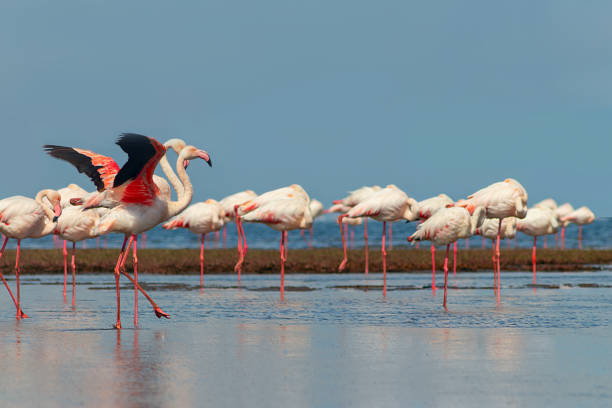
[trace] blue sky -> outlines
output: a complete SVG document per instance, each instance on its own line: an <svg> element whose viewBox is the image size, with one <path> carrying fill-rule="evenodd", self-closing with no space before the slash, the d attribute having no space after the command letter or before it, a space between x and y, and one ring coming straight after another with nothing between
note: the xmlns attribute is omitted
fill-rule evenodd
<svg viewBox="0 0 612 408"><path fill-rule="evenodd" d="M260 192L292 183L302 184L311 194L325 202L342 197L345 191L367 184L396 184L418 200L443 192L457 199L495 181L514 176L527 188L531 203L552 195L557 201L589 206L600 216L612 215L609 184L611 143L612 53L612 3L602 1L428 2L396 1L124 1L19 1L0 3L0 115L2 195L33 195L39 190L75 182L89 189L94 186L67 164L44 156L41 146L46 143L77 146L115 157L121 166L126 157L114 142L120 132L140 132L161 140L177 136L210 152L215 166L211 169L202 162L188 168L196 189L195 199L217 198L247 188Z"/></svg>

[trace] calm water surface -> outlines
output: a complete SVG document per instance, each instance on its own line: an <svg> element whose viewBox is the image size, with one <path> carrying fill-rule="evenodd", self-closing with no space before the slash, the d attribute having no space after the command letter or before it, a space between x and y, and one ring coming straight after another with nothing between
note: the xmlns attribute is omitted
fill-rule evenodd
<svg viewBox="0 0 612 408"><path fill-rule="evenodd" d="M502 305L497 307L492 289L492 273L464 273L451 280L448 313L441 309L442 291L431 292L429 274L390 274L386 300L380 290L380 275L287 275L286 301L279 301L278 276L245 276L239 289L234 275L206 277L206 287L201 294L197 276L142 276L148 290L172 320L158 320L141 296L139 329L133 328L133 292L126 283L122 296L124 330L114 330L114 278L110 275L78 275L76 309L64 304L61 293L62 276L30 275L23 278L22 293L25 310L32 318L15 322L14 308L3 289L0 298L0 406L98 406L103 407L168 406L359 407L390 406L612 406L612 271L576 273L542 273L537 277L542 286L533 291L528 273L503 273Z"/></svg>

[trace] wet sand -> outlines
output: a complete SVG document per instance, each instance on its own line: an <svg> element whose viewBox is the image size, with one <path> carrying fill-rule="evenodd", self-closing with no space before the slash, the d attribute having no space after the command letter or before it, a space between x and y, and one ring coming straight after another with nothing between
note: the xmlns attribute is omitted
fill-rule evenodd
<svg viewBox="0 0 612 408"><path fill-rule="evenodd" d="M599 270L601 265L612 263L612 250L594 249L574 250L542 249L537 249L537 268L539 272L558 271ZM200 273L199 250L191 249L139 249L139 272L157 274L181 274ZM335 273L342 258L342 250L338 248L326 248L324 249L301 249L289 250L285 273ZM431 270L431 254L429 249L396 248L388 251L387 262L389 272L421 272ZM61 249L25 249L21 254L22 273L63 273L63 257ZM76 258L77 272L107 272L113 270L119 251L115 249L77 249ZM254 249L249 250L243 270L245 274L277 273L280 264L278 251L271 250ZM492 254L490 249L460 249L457 256L457 271L491 271ZM237 258L236 249L206 249L205 254L205 274L223 274L233 271ZM531 249L512 249L502 248L501 265L503 271L529 271L532 267ZM348 250L348 264L345 273L358 273L364 271L364 249ZM0 263L2 273L13 274L15 250L7 250ZM380 271L382 262L379 248L370 248L370 271L375 272ZM445 252L439 248L436 252L437 270L442 271ZM452 271L452 250L449 262ZM131 266L131 255L126 265Z"/></svg>

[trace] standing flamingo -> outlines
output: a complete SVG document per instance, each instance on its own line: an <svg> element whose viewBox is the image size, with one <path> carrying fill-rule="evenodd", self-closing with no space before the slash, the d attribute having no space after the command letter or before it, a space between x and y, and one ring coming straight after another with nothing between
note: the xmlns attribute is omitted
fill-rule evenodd
<svg viewBox="0 0 612 408"><path fill-rule="evenodd" d="M302 198L308 202L309 198L308 195L302 187L294 183L293 185L269 191L239 204L234 206L235 220L237 228L239 244L238 247L239 258L234 268L234 269L238 274L238 279L240 283L242 267L248 248L246 237L241 220L241 215L248 213L260 207L261 205L280 198L292 198L296 196ZM239 245L241 241L243 245Z"/></svg>
<svg viewBox="0 0 612 408"><path fill-rule="evenodd" d="M284 300L284 273L285 263L287 256L287 232L288 230L309 228L312 224L313 220L310 213L309 206L310 198L304 189L300 186L295 184L291 186L279 189L263 194L250 201L244 203L236 208L236 212L239 221L262 223L276 230L281 232L280 254L281 262L281 275L280 288L281 300Z"/></svg>
<svg viewBox="0 0 612 408"><path fill-rule="evenodd" d="M334 205L327 212L334 212L347 213L351 208L368 199L381 190L381 186L375 185L373 186L364 186L358 189L352 191L343 199L333 201ZM369 251L368 244L367 221L366 217L363 222L364 226L364 241L365 263L365 274L369 274ZM345 233L348 233L348 225L358 225L362 223L357 221L344 218L342 224L344 224Z"/></svg>
<svg viewBox="0 0 612 408"><path fill-rule="evenodd" d="M500 239L506 239L511 240L516 237L516 226L517 218L513 217L507 217L502 220L501 232L499 229L499 224L497 219L486 218L476 231L476 235L480 235L483 240L488 239L492 241L493 254L492 261L493 259L495 286L495 293L497 293L496 286L497 288L497 262L495 242L499 232Z"/></svg>
<svg viewBox="0 0 612 408"><path fill-rule="evenodd" d="M565 229L569 223L569 221L563 221L564 216L565 217L574 211L573 206L569 203L564 203L555 209L554 212L561 226L561 248L565 250Z"/></svg>
<svg viewBox="0 0 612 408"><path fill-rule="evenodd" d="M404 219L409 221L416 220L418 216L417 208L419 204L413 199L408 197L407 194L394 185L389 185L377 192L369 198L357 204L346 213L338 217L338 223L340 226L342 238L344 257L339 267L339 271L343 270L347 263L346 246L342 224L344 217L352 218L369 217L383 222L382 244L381 249L383 261L383 296L386 296L386 247L385 243L386 229L386 223Z"/></svg>
<svg viewBox="0 0 612 408"><path fill-rule="evenodd" d="M440 195L430 198L418 202L418 216L422 223L429 218L439 210L446 207L449 204L453 203L453 201L447 194L440 194ZM435 274L435 246L432 241L431 245L432 267L432 291L436 291ZM456 265L456 242L455 244L454 253L455 257L455 261L454 265Z"/></svg>
<svg viewBox="0 0 612 408"><path fill-rule="evenodd" d="M20 258L21 240L27 238L38 238L52 233L55 229L57 217L61 216L61 196L57 191L47 189L39 192L34 199L22 196L14 196L0 200L0 231L4 236L3 246L0 250L0 258L2 258L7 243L10 238L17 239L16 261L15 266L17 297L14 296L1 272L0 276L16 307L16 315L17 319L29 317L22 310L20 306L20 282L19 278L20 270L19 262ZM49 205L42 200L48 200Z"/></svg>
<svg viewBox="0 0 612 408"><path fill-rule="evenodd" d="M595 218L594 214L587 206L583 206L566 215L562 218L562 222L569 222L577 224L579 227L579 249L582 249L582 229L583 225L589 224L593 222Z"/></svg>
<svg viewBox="0 0 612 408"><path fill-rule="evenodd" d="M309 228L310 236L310 240L308 243L309 248L313 247L314 236L313 235L313 230L314 220L324 214L324 207L320 200L314 199L310 200L309 208L313 221L313 225ZM300 230L303 237L304 235L304 230Z"/></svg>
<svg viewBox="0 0 612 408"><path fill-rule="evenodd" d="M226 237L227 239L227 225L230 221L235 220L235 206L239 205L243 203L256 197L257 195L254 191L250 190L247 190L235 193L222 199L220 202L225 211L225 221L223 229L223 247L226 248L227 244ZM242 243L241 235L239 230L238 242L237 245L238 252L241 253L243 249L242 246L247 244L246 242Z"/></svg>
<svg viewBox="0 0 612 408"><path fill-rule="evenodd" d="M409 242L425 240L429 240L436 245L446 245L446 252L444 266L445 279L443 307L447 311L447 290L448 260L450 244L456 242L458 239L467 238L473 235L484 219L485 210L481 207L472 208L471 212L464 208L458 207L450 207L441 209L421 224L417 226L417 231L408 238Z"/></svg>
<svg viewBox="0 0 612 408"><path fill-rule="evenodd" d="M554 213L550 208L540 207L529 208L525 217L525 218L517 220L517 230L533 237L533 249L532 253L533 275L533 285L536 285L536 245L537 237L540 236L556 233L559 226L559 224Z"/></svg>
<svg viewBox="0 0 612 408"><path fill-rule="evenodd" d="M224 226L225 212L220 203L213 199L209 199L204 202L195 203L186 208L185 210L162 226L164 229L171 230L179 228L185 228L194 233L200 235L201 250L200 251L200 265L201 273L200 280L201 288L203 289L204 255L204 250L206 234L220 230Z"/></svg>
<svg viewBox="0 0 612 408"><path fill-rule="evenodd" d="M498 237L496 241L497 275L496 284L497 282L496 292L498 303L500 302L501 276L499 265L500 265L500 251L499 247L502 222L503 218L510 217L524 218L527 211L527 193L523 186L516 180L509 178L501 182L494 183L484 188L469 196L467 199L458 201L456 206L465 207L471 214L476 207L484 207L486 212L486 218L492 218L499 219L498 232Z"/></svg>
<svg viewBox="0 0 612 408"><path fill-rule="evenodd" d="M209 154L190 145L182 150L176 165L183 191L178 191L178 201L167 201L159 196L159 190L153 182L152 176L156 166L166 151L165 147L152 138L136 134L123 134L116 143L128 154L128 162L119 170L113 159L85 150L59 146L45 146L48 153L54 157L68 161L91 178L98 189L99 193L85 203L84 208L100 206L106 199L120 204L112 208L101 220L94 232L101 235L111 232L121 232L125 234L124 243L115 268L115 275L117 294L117 319L116 328L121 328L120 317L119 274L123 274L134 283L136 292L135 301L135 322L137 326L137 290L141 291L153 307L157 317L169 317L137 283L137 235L152 228L183 210L190 202L193 195L193 188L185 171L185 161L201 157L211 165ZM126 244L129 235L131 237L127 247L128 252L133 241L134 278L121 269L127 258Z"/></svg>
<svg viewBox="0 0 612 408"><path fill-rule="evenodd" d="M532 207L537 208L543 208L548 209L554 212L557 208L558 206L555 200L551 198L547 198L537 203ZM558 235L559 234L555 233L555 246L558 247ZM547 235L544 235L544 248L547 248Z"/></svg>

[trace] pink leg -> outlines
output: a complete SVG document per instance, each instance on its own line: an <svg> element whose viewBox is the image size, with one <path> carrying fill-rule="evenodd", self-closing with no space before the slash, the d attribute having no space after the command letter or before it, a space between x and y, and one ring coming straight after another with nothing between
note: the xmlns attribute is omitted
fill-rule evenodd
<svg viewBox="0 0 612 408"><path fill-rule="evenodd" d="M555 232L555 248L558 248L559 235L558 231L556 234Z"/></svg>
<svg viewBox="0 0 612 408"><path fill-rule="evenodd" d="M534 236L533 245L532 257L533 269L533 282L534 288L535 290L536 280L536 242L537 238L538 237Z"/></svg>
<svg viewBox="0 0 612 408"><path fill-rule="evenodd" d="M579 249L582 249L582 225L580 225L579 228Z"/></svg>
<svg viewBox="0 0 612 408"><path fill-rule="evenodd" d="M453 275L456 276L456 272L457 254L457 242L456 240L454 244L453 255Z"/></svg>
<svg viewBox="0 0 612 408"><path fill-rule="evenodd" d="M75 252L76 244L77 243L73 242L72 249L71 261L72 275L72 304L73 308L75 306L76 288L75 279L76 271L75 256Z"/></svg>
<svg viewBox="0 0 612 408"><path fill-rule="evenodd" d="M133 258L134 280L134 292L135 296L134 301L134 326L137 327L138 325L138 266L137 249L138 239L138 235L132 235L133 239Z"/></svg>
<svg viewBox="0 0 612 408"><path fill-rule="evenodd" d="M286 239L286 231L281 231L280 258L281 256L281 269L280 286L280 290L281 300L284 300L284 273L285 269L286 251L285 247L286 243L285 241Z"/></svg>
<svg viewBox="0 0 612 408"><path fill-rule="evenodd" d="M354 233L355 227L353 226L351 226L350 231L350 248L353 249L354 249Z"/></svg>
<svg viewBox="0 0 612 408"><path fill-rule="evenodd" d="M368 218L364 216L364 232L365 252L365 274L367 275L369 272L369 258L368 241L367 224Z"/></svg>
<svg viewBox="0 0 612 408"><path fill-rule="evenodd" d="M2 280L8 292L16 307L17 314L24 318L25 318L29 317L20 309L16 299L11 290L2 273L0 271L0 277ZM1 259L4 253L5 248L8 241L8 237L5 236L4 239L2 247L0 251L0 259Z"/></svg>
<svg viewBox="0 0 612 408"><path fill-rule="evenodd" d="M204 262L204 254L205 238L205 234L201 233L201 245L200 258L201 274L201 278L200 280L202 290L203 288L203 282Z"/></svg>
<svg viewBox="0 0 612 408"><path fill-rule="evenodd" d="M436 287L436 283L435 279L436 275L435 253L435 247L433 243L431 245L432 265L432 290L435 294Z"/></svg>
<svg viewBox="0 0 612 408"><path fill-rule="evenodd" d="M22 311L20 307L20 268L19 264L20 258L20 247L21 239L18 239L17 242L16 260L15 269L16 278L17 292L17 312L16 316L18 320L19 319L24 317L28 317Z"/></svg>
<svg viewBox="0 0 612 408"><path fill-rule="evenodd" d="M114 327L117 329L121 329L120 314L120 286L119 282L121 266L122 264L126 247L126 243L128 239L128 235L125 235L120 255L119 255L114 272L115 274L116 287L117 307L117 318L116 323Z"/></svg>
<svg viewBox="0 0 612 408"><path fill-rule="evenodd" d="M563 251L565 248L565 227L562 227L561 232L561 244Z"/></svg>
<svg viewBox="0 0 612 408"><path fill-rule="evenodd" d="M238 280L240 283L241 275L242 265L244 261L244 251L242 241L242 233L240 216L236 215L235 218L236 228L237 226L238 240L237 247L239 255L239 258L233 270L238 273ZM237 205L235 210L237 213Z"/></svg>
<svg viewBox="0 0 612 408"><path fill-rule="evenodd" d="M492 258L494 269L494 294L497 295L497 260L495 251L495 247L493 244L493 253Z"/></svg>
<svg viewBox="0 0 612 408"><path fill-rule="evenodd" d="M63 242L63 247L64 267L64 277L63 294L64 300L66 303L66 298L67 278L67 272L68 268L67 261L67 242L65 239Z"/></svg>
<svg viewBox="0 0 612 408"><path fill-rule="evenodd" d="M305 235L305 232L302 228L300 231L300 234L305 244L308 246L308 241Z"/></svg>
<svg viewBox="0 0 612 408"><path fill-rule="evenodd" d="M481 237L481 248L484 249L485 247L485 238L483 237Z"/></svg>
<svg viewBox="0 0 612 408"><path fill-rule="evenodd" d="M389 229L388 227L389 233L389 249L392 250L393 248L393 241L392 226L392 222L389 222Z"/></svg>
<svg viewBox="0 0 612 408"><path fill-rule="evenodd" d="M444 266L445 281L444 284L444 295L443 306L446 311L447 309L447 286L448 266L448 261L450 244L447 244L446 248L446 252Z"/></svg>
<svg viewBox="0 0 612 408"><path fill-rule="evenodd" d="M224 225L223 230L223 248L227 248L227 230L226 225Z"/></svg>
<svg viewBox="0 0 612 408"><path fill-rule="evenodd" d="M383 221L383 227L382 244L382 248L383 270L383 296L386 297L387 288L386 281L386 245L385 241L386 231L386 222Z"/></svg>
<svg viewBox="0 0 612 408"><path fill-rule="evenodd" d="M99 249L100 249L100 239L99 235L96 239L96 248Z"/></svg>
<svg viewBox="0 0 612 408"><path fill-rule="evenodd" d="M499 219L499 223L497 239L496 247L497 269L497 276L498 274L497 283L497 300L498 304L500 303L501 283L501 279L500 258L500 237L501 233L502 219Z"/></svg>
<svg viewBox="0 0 612 408"><path fill-rule="evenodd" d="M470 239L471 238L466 238L465 241L465 249L469 249Z"/></svg>
<svg viewBox="0 0 612 408"><path fill-rule="evenodd" d="M85 249L87 248L86 241L87 240L83 240L82 243L82 248Z"/></svg>
<svg viewBox="0 0 612 408"><path fill-rule="evenodd" d="M345 269L347 262L347 254L345 238L345 228L346 224L343 225L342 220L347 215L340 215L337 221L339 225L340 229L342 242L343 250L343 259L338 269L339 271L343 271Z"/></svg>
<svg viewBox="0 0 612 408"><path fill-rule="evenodd" d="M219 248L220 246L220 231L216 231L215 234L215 248Z"/></svg>
<svg viewBox="0 0 612 408"><path fill-rule="evenodd" d="M142 235L142 248L146 248L147 240L147 236L146 232L143 232Z"/></svg>

